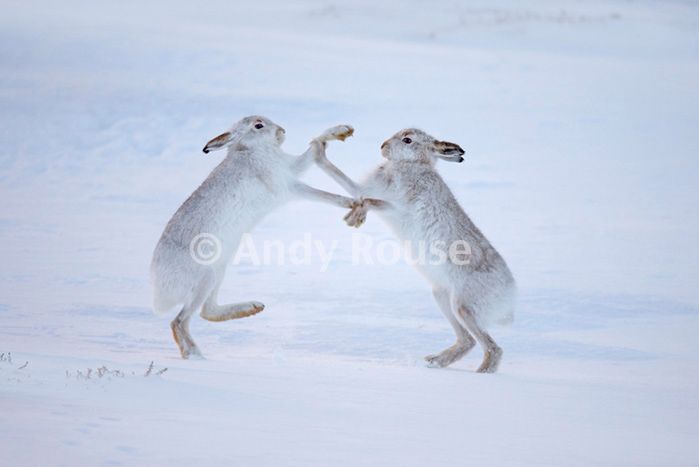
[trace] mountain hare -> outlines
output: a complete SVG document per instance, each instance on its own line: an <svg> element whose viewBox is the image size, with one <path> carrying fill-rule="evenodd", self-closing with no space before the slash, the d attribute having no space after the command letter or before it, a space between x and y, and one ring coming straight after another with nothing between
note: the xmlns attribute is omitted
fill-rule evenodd
<svg viewBox="0 0 699 467"><path fill-rule="evenodd" d="M513 318L515 283L512 275L503 259L465 213L435 168L436 158L462 163L464 151L457 144L440 141L418 129L407 129L397 133L381 145L382 156L387 159L359 186L319 153L317 163L354 197L369 196L380 200L369 199L354 207L345 219L349 225L358 227L364 222L368 209L375 209L400 238L413 247L419 245L442 245L446 248L459 244L471 250L459 261L450 253L437 263L424 261L416 266L432 284L435 299L456 333L456 343L439 354L427 356L426 360L431 366L444 367L462 358L475 344L474 337L484 349L484 359L477 372L496 372L503 352L482 326L493 321L504 323L511 322Z"/></svg>
<svg viewBox="0 0 699 467"><path fill-rule="evenodd" d="M154 289L154 311L163 314L176 306L183 307L171 324L173 335L183 358L202 355L189 332L189 322L193 313L201 308L201 318L212 321L223 321L251 316L263 310L264 304L254 301L225 305L217 305L217 294L230 258L236 251L242 236L267 214L295 196L321 201L350 209L357 204L351 199L312 188L300 182L297 177L316 159L323 158L326 140L343 140L354 132L351 126L342 125L332 128L313 140L308 150L299 157L288 156L280 147L284 140L285 130L268 119L260 116L251 116L242 119L226 132L208 142L203 149L204 153L228 147L228 155L181 206L168 223L155 249L151 266L151 278Z"/></svg>

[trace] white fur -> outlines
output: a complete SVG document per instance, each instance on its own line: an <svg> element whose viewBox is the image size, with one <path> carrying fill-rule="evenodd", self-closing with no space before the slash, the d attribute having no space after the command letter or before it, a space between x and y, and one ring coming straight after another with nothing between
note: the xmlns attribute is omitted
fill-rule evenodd
<svg viewBox="0 0 699 467"><path fill-rule="evenodd" d="M474 336L484 349L485 357L478 372L496 372L502 351L482 327L491 322L507 323L512 321L514 313L515 281L505 262L465 213L452 193L435 168L436 157L455 162L462 162L463 150L455 144L439 141L417 129L407 129L396 134L382 145L382 154L387 160L371 173L363 183L357 185L327 160L318 161L322 168L355 197L377 198L383 201L368 200L345 217L349 225L358 226L363 223L368 209L375 209L400 239L415 244L432 245L441 241L447 246L456 241L467 241L472 255L468 264L460 265L448 260L438 265L417 265L419 269L431 283L436 301L455 330L458 342L439 354L425 357L431 365L446 366L462 357L475 345Z"/></svg>
<svg viewBox="0 0 699 467"><path fill-rule="evenodd" d="M332 139L343 139L354 131L348 126L339 126L331 129L312 141L311 146L303 155L296 157L284 153L280 146L284 139L284 130L264 117L252 116L243 119L225 133L209 142L203 152L228 148L227 156L183 204L169 221L155 249L151 266L151 278L154 291L154 311L161 314L181 306L181 310L171 325L174 337L184 358L202 355L188 332L189 319L194 312L201 308L201 316L207 320L220 321L245 317L261 312L265 305L254 301L219 306L215 300L230 258L235 254L243 234L250 231L265 215L295 196L322 201L348 208L355 204L351 199L314 189L300 182L298 177L324 149L325 142ZM211 265L196 262L190 252L190 243L199 234L210 234L220 240L221 250L219 259Z"/></svg>

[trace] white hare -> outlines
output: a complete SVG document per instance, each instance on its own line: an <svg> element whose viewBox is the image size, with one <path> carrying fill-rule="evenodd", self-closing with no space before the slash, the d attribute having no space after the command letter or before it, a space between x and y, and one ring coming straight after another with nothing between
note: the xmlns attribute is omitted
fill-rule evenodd
<svg viewBox="0 0 699 467"><path fill-rule="evenodd" d="M305 153L297 157L286 154L280 147L284 140L285 130L268 119L260 116L251 116L242 119L226 132L208 142L203 149L204 153L228 147L228 155L181 206L168 223L155 249L151 265L151 279L154 289L154 309L156 313L163 313L180 306L179 313L171 324L172 331L183 358L202 355L189 332L189 322L193 313L200 309L202 318L212 321L221 321L251 316L263 310L265 305L256 301L224 305L217 304L217 296L228 262L237 249L242 236L267 214L295 196L322 201L346 208L356 205L352 199L318 190L301 183L298 178L313 162L324 154L325 142L334 139L343 140L354 132L350 126L343 125L332 128L313 140ZM196 241L203 239L209 243L205 258L197 258Z"/></svg>
<svg viewBox="0 0 699 467"><path fill-rule="evenodd" d="M439 141L418 129L407 129L397 133L381 145L382 156L387 159L361 184L355 183L319 153L318 164L353 196L377 198L381 201L369 199L354 208L345 218L349 225L357 227L364 222L368 209L375 209L400 238L417 250L420 246L446 249L453 245L461 247L461 257L446 253L440 261L421 261L416 265L432 284L435 299L456 333L456 343L440 353L425 358L431 366L444 367L462 358L475 344L474 337L484 349L484 359L477 371L491 373L496 371L502 355L502 350L484 329L485 324L494 321L505 323L512 321L514 312L515 281L504 260L465 213L435 168L437 157L452 162L462 162L464 152L457 144Z"/></svg>

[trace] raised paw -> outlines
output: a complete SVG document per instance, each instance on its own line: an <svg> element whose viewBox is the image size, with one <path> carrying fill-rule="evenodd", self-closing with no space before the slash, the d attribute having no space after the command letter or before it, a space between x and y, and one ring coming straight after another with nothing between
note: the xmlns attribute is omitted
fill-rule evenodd
<svg viewBox="0 0 699 467"><path fill-rule="evenodd" d="M258 313L264 310L265 306L263 303L255 301L251 301L253 302L250 302L251 308L250 306L251 311L251 315L257 314Z"/></svg>
<svg viewBox="0 0 699 467"><path fill-rule="evenodd" d="M243 318L255 315L264 310L265 307L263 303L255 301L250 301L236 304L224 305L205 306L199 315L204 319L209 321L218 322Z"/></svg>
<svg viewBox="0 0 699 467"><path fill-rule="evenodd" d="M338 125L324 131L317 139L322 142L334 140L338 140L343 141L347 138L353 135L354 131L353 127L349 125Z"/></svg>
<svg viewBox="0 0 699 467"><path fill-rule="evenodd" d="M344 219L348 226L358 228L365 222L367 215L367 210L365 206L361 202L357 202L351 209L349 213L345 215Z"/></svg>
<svg viewBox="0 0 699 467"><path fill-rule="evenodd" d="M345 221L348 226L358 228L362 226L366 219L366 211L360 208L355 208L348 213L344 218Z"/></svg>
<svg viewBox="0 0 699 467"><path fill-rule="evenodd" d="M228 319L237 319L252 316L257 314L264 310L265 306L263 303L254 301L249 302L237 305L236 307L230 310L232 312L228 315Z"/></svg>

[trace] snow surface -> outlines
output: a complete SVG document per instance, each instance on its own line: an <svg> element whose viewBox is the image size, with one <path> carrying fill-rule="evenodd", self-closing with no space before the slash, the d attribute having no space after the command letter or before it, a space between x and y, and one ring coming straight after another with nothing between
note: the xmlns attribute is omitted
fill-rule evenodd
<svg viewBox="0 0 699 467"><path fill-rule="evenodd" d="M504 1L278 2L29 2L5 0L0 17L0 198L0 465L420 465L632 465L699 465L699 281L699 192L699 4L694 1ZM356 178L379 162L378 144L401 127L417 126L467 149L465 164L441 164L440 169L462 204L511 265L521 290L515 325L492 333L506 352L498 375L476 375L480 349L444 371L426 368L421 358L453 343L452 330L434 304L427 283L409 266L354 265L351 260L353 233L384 240L392 236L374 216L358 233L345 227L338 209L310 203L289 205L257 226L254 239L301 240L305 234L339 246L326 272L320 265L234 266L224 284L221 301L260 300L268 307L254 318L226 323L193 322L193 334L208 360L180 361L169 331L169 318L151 314L148 267L153 247L171 214L223 156L201 154L202 145L241 117L253 113L266 115L287 128L287 151L301 153L310 137L334 123L354 124L356 137L330 146L330 158ZM317 187L340 190L316 169L305 178ZM96 376L102 365L123 374Z"/></svg>

